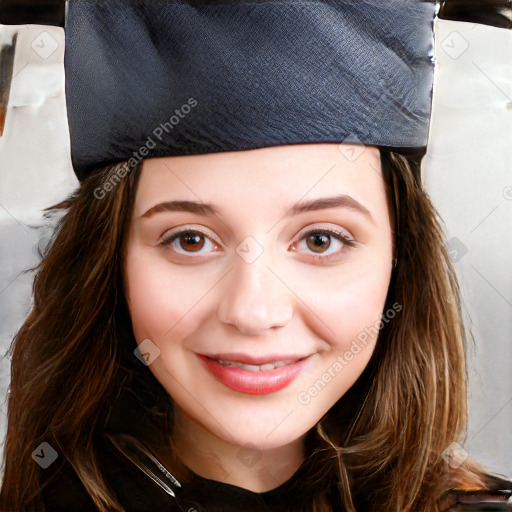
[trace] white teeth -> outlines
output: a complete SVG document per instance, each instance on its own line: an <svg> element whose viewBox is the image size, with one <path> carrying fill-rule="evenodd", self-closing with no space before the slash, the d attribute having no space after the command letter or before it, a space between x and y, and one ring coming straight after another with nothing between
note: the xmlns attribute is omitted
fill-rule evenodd
<svg viewBox="0 0 512 512"><path fill-rule="evenodd" d="M283 361L279 361L272 363L268 363L261 365L253 365L245 364L237 362L222 360L218 360L219 363L226 366L234 366L245 370L254 372L261 371L268 371L296 362L293 360Z"/></svg>
<svg viewBox="0 0 512 512"><path fill-rule="evenodd" d="M252 365L240 364L240 366L238 367L245 369L245 370L255 372L260 371L260 366ZM235 366L238 366L238 363L235 363Z"/></svg>

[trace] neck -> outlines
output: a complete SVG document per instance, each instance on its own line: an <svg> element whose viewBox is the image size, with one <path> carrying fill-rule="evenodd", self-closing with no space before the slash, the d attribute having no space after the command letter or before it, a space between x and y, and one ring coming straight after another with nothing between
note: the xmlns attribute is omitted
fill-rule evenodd
<svg viewBox="0 0 512 512"><path fill-rule="evenodd" d="M270 449L260 450L249 444L242 446L234 444L219 438L198 424L176 407L173 440L177 455L188 468L201 477L233 485L259 493L271 490L286 482L298 469L304 458L304 436L284 446Z"/></svg>

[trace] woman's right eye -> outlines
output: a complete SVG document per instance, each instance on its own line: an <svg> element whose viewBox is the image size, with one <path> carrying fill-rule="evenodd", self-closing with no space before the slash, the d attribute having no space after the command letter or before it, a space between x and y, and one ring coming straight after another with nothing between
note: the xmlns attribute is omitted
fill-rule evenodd
<svg viewBox="0 0 512 512"><path fill-rule="evenodd" d="M164 246L170 246L179 253L190 255L195 254L203 254L211 252L220 245L215 242L207 235L201 231L190 229L183 229L169 232L162 237L160 244Z"/></svg>

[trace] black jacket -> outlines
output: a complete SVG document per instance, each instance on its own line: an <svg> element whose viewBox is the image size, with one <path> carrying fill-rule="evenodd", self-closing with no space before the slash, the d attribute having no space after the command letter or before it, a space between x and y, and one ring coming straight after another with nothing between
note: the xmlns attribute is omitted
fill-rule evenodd
<svg viewBox="0 0 512 512"><path fill-rule="evenodd" d="M135 466L126 465L120 461L119 467L109 475L109 481L126 512L279 512L296 511L297 500L289 494L290 481L269 492L258 494L235 486L201 478L177 491L177 498L173 498L166 494L149 479ZM61 468L52 484L45 489L45 504L47 512L92 512L97 510L71 468L67 465ZM507 500L511 495L511 491L490 494L470 493L460 493L453 498L453 505L445 512L468 511L512 511L512 501ZM345 510L339 505L332 510L341 512Z"/></svg>
<svg viewBox="0 0 512 512"><path fill-rule="evenodd" d="M308 491L297 485L306 470L304 463L289 480L277 488L266 493L257 493L231 485L195 476L193 482L177 485L169 473L136 438L137 426L144 424L146 409L141 406L140 397L125 389L115 405L99 441L104 467L104 473L108 483L126 512L295 512L311 499ZM44 471L43 501L48 512L95 512L97 509L69 463L61 457L56 460L52 466ZM512 511L512 501L507 502L512 490L484 495L476 493L458 493L453 495L453 506L446 511L493 510ZM334 511L344 512L334 485L326 493ZM363 512L366 508L363 502L358 502L357 510Z"/></svg>
<svg viewBox="0 0 512 512"><path fill-rule="evenodd" d="M161 465L137 438L140 428L149 420L146 397L134 393L126 387L117 400L105 426L103 434L98 440L98 447L102 457L103 473L108 485L114 492L126 512L274 512L298 511L298 503L309 498L305 490L303 494L296 486L306 468L301 466L290 480L273 490L263 493L257 493L231 485L195 476L193 482L176 485L166 468ZM48 512L91 512L97 510L71 465L62 457L58 457L51 467L43 471L43 501ZM340 506L333 497L334 510L340 510Z"/></svg>

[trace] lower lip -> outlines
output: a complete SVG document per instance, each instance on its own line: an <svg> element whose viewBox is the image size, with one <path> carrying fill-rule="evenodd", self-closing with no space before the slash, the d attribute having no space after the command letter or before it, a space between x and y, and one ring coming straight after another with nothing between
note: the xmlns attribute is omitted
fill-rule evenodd
<svg viewBox="0 0 512 512"><path fill-rule="evenodd" d="M239 368L235 366L226 366L213 359L200 355L200 359L204 362L208 371L219 381L232 390L250 394L266 394L276 392L283 389L291 383L298 374L307 364L309 356L294 363L270 370L253 372Z"/></svg>

